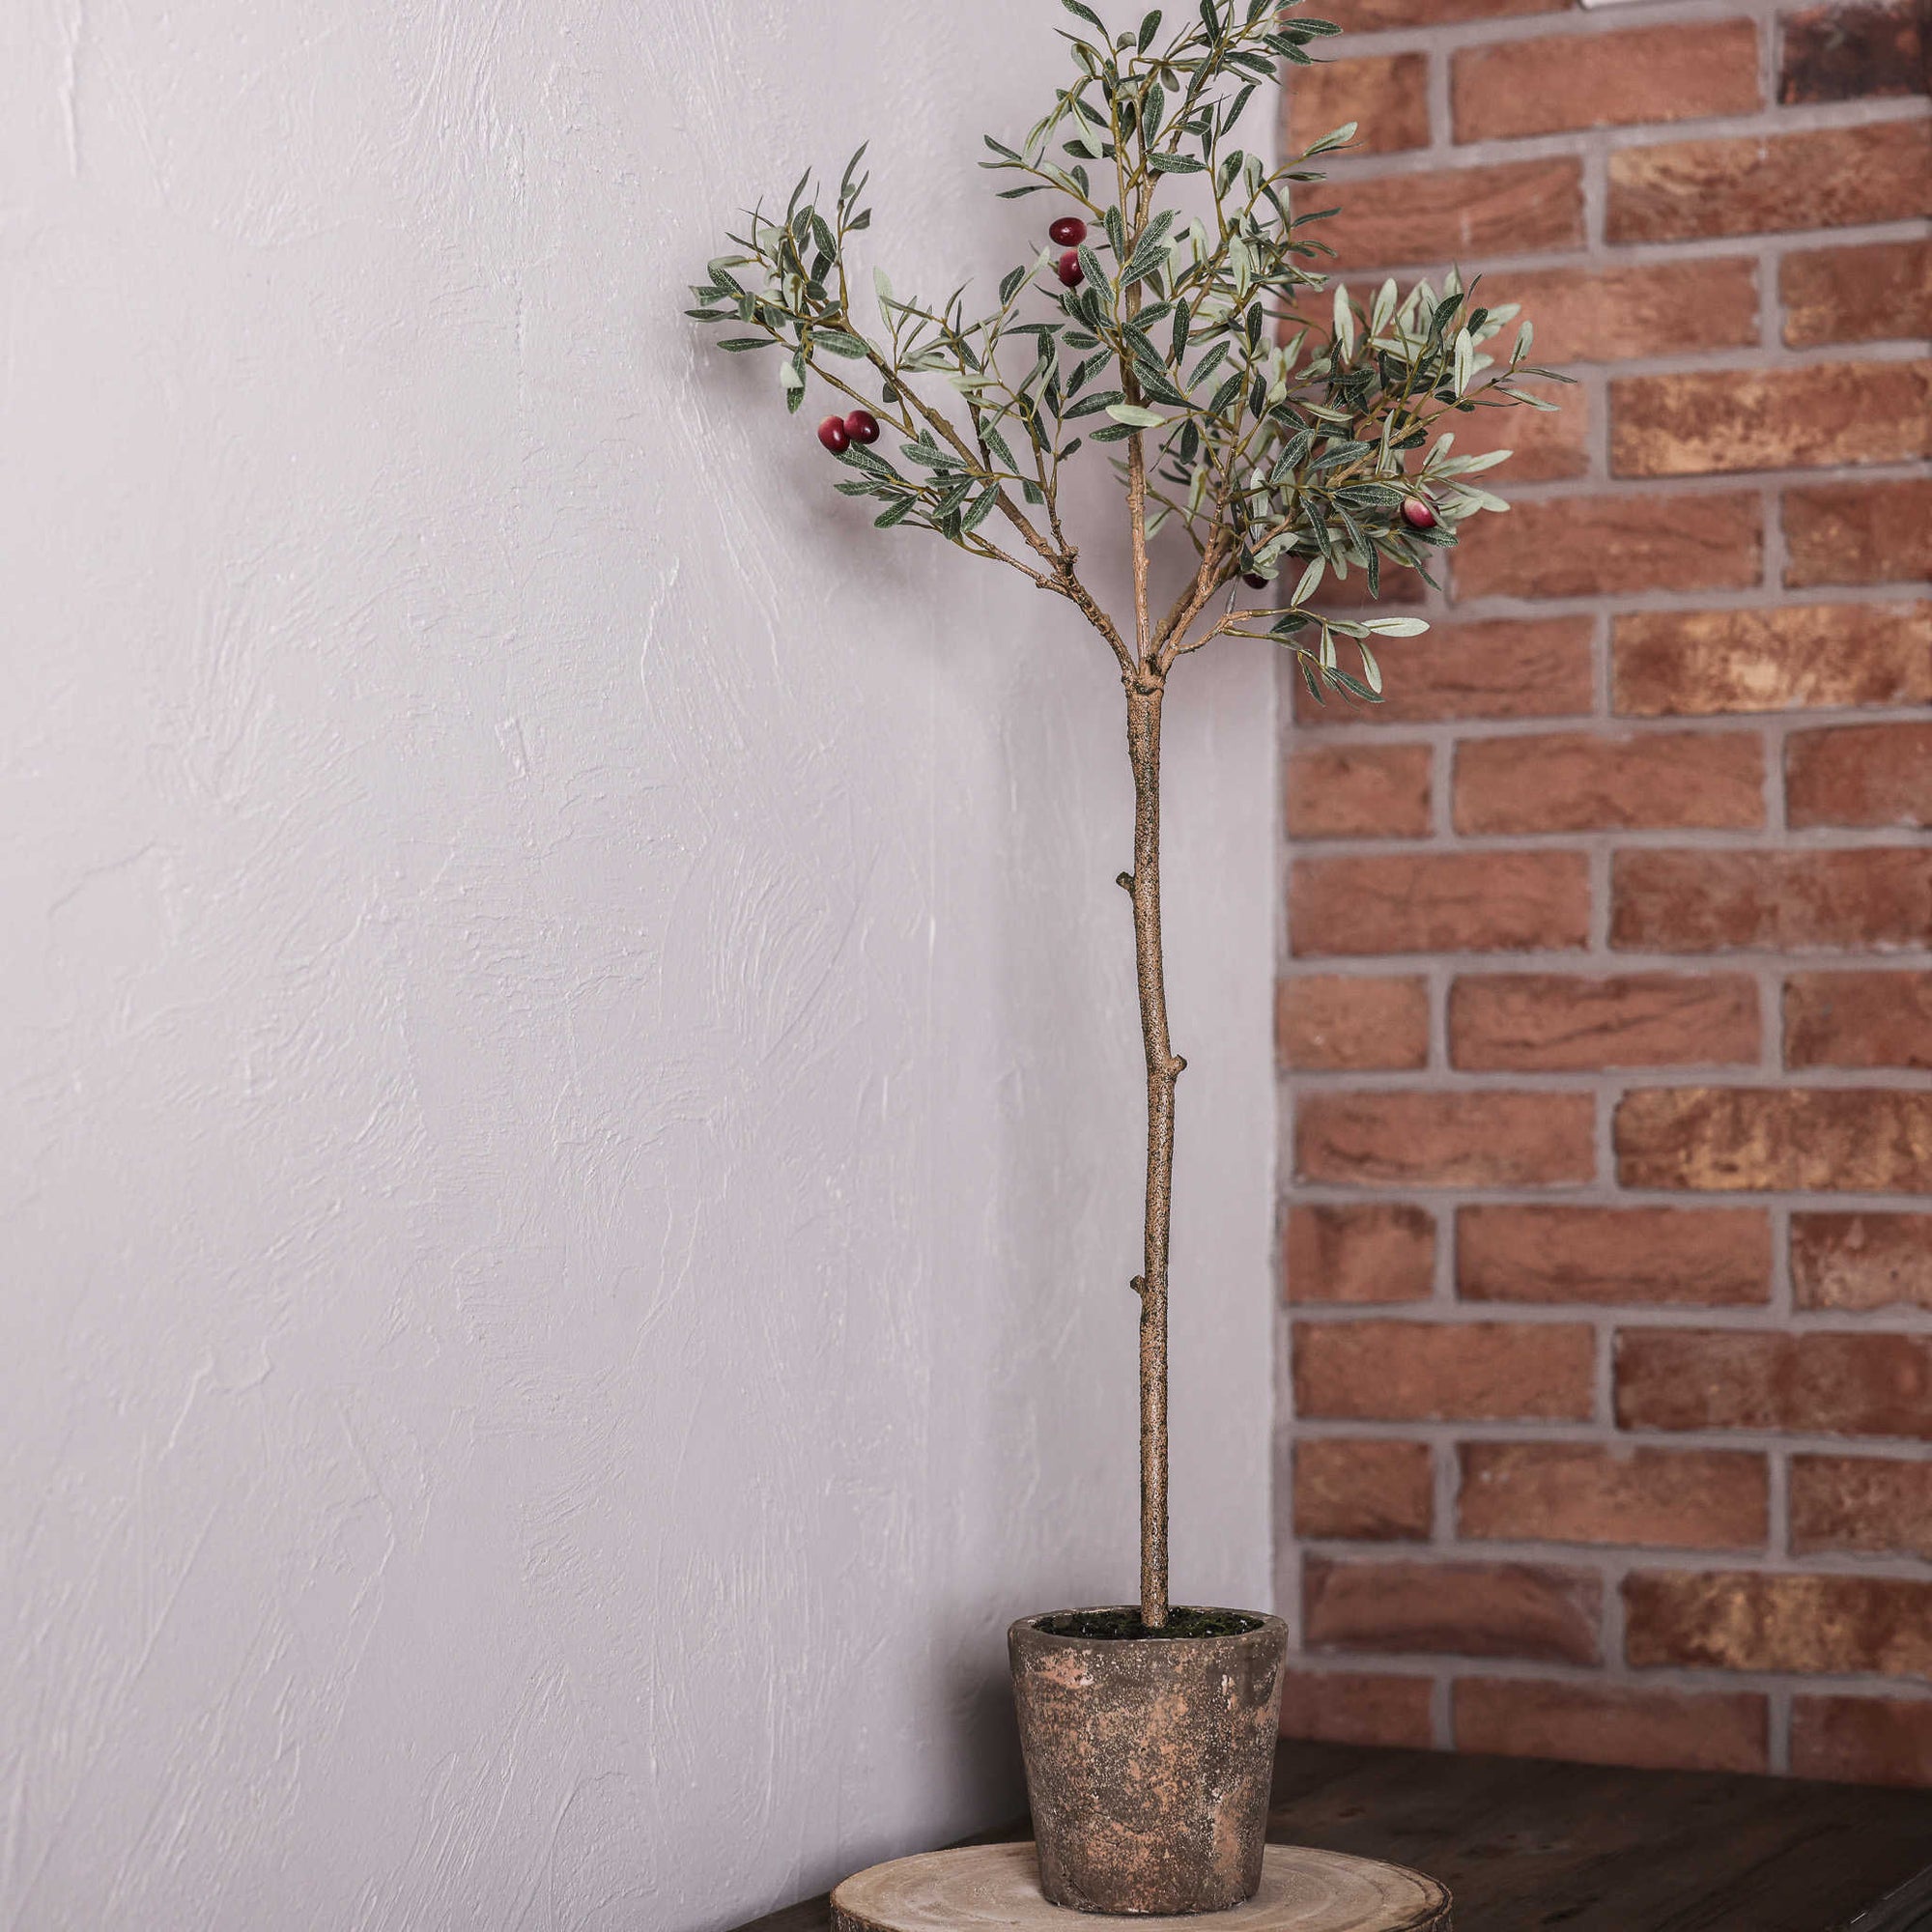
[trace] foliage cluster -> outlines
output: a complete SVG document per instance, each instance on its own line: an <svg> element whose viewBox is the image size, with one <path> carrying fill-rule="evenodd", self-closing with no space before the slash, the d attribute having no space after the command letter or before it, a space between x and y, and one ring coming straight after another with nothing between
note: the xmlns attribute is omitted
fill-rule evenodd
<svg viewBox="0 0 1932 1932"><path fill-rule="evenodd" d="M1361 570L1376 592L1385 566L1428 567L1470 515L1508 507L1475 479L1508 453L1456 454L1452 421L1480 407L1550 404L1525 390L1533 330L1522 321L1505 357L1488 349L1517 313L1484 306L1454 276L1402 292L1389 280L1365 300L1337 283L1326 302L1319 224L1333 209L1297 212L1293 196L1322 178L1308 160L1351 139L1351 123L1277 167L1236 142L1238 125L1284 62L1303 64L1328 23L1283 14L1277 0L1198 0L1198 14L1167 30L1158 8L1117 36L1080 0L1062 0L1082 30L1065 32L1077 72L1016 147L987 135L988 169L1019 178L1006 198L1050 192L1091 223L1074 286L1058 286L1051 248L1008 270L990 311L970 313L964 285L937 304L899 295L882 269L872 278L879 323L870 328L856 315L850 240L870 225L861 148L824 208L806 176L777 216L758 208L696 288L696 319L752 329L723 338L726 351L777 350L788 406L799 409L810 375L877 413L896 436L892 453L856 444L840 452L843 494L878 501L877 526L927 528L971 553L1004 561L1076 603L1109 642L1128 678L1162 677L1176 657L1224 634L1266 637L1294 650L1308 683L1372 700L1382 686L1370 637L1423 629L1416 618L1322 619L1309 608L1326 577ZM1087 445L1120 444L1137 563L1132 644L1083 583L1063 523L1062 469ZM1145 544L1165 526L1182 531L1193 552L1187 580L1163 615L1149 611ZM1235 608L1241 578L1290 586L1276 613ZM1430 527L1413 527L1401 509L1418 497L1435 514Z"/></svg>

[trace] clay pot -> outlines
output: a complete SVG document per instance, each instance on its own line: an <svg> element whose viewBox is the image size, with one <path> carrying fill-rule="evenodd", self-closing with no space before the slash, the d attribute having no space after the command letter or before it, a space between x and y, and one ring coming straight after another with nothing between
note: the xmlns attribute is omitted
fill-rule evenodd
<svg viewBox="0 0 1932 1932"><path fill-rule="evenodd" d="M1273 1616L1244 1613L1254 1628L1224 1636L1110 1638L1054 1634L1050 1627L1085 1613L1061 1612L1019 1620L1009 1629L1009 1652L1043 1894L1053 1904L1106 1915L1181 1915L1224 1910L1252 1897L1260 1884L1288 1628Z"/></svg>

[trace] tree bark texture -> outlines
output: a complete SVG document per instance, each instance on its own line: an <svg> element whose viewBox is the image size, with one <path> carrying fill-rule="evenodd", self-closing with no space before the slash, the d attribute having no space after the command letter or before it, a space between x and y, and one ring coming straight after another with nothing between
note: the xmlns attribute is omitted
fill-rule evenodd
<svg viewBox="0 0 1932 1932"><path fill-rule="evenodd" d="M1148 1125L1143 1272L1135 1284L1140 1299L1141 1601L1144 1625L1162 1628L1168 1615L1168 1280L1176 1083L1185 1063L1172 1052L1164 984L1159 869L1159 764L1163 690L1159 682L1137 680L1127 690L1129 751L1135 784L1134 869L1127 879L1133 909L1138 989L1147 1071Z"/></svg>

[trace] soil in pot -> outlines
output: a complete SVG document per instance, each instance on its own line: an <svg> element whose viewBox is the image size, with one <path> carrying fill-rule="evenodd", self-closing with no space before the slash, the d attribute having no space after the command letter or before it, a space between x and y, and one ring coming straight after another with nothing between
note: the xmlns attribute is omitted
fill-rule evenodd
<svg viewBox="0 0 1932 1932"><path fill-rule="evenodd" d="M1166 1625L1150 1629L1136 1607L1070 1611L1035 1619L1036 1627L1049 1634L1108 1640L1163 1639L1238 1635L1263 1628L1264 1619L1258 1615L1235 1611L1183 1607L1171 1610Z"/></svg>

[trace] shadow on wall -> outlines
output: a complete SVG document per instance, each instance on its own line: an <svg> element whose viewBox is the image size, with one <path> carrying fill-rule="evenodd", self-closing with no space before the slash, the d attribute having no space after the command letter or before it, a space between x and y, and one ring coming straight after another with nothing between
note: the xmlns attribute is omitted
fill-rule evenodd
<svg viewBox="0 0 1932 1932"><path fill-rule="evenodd" d="M989 1667L980 1645L975 1642L943 1669L947 1703L964 1771L965 1796L971 1812L991 1822L1018 1816L1027 1808L1011 1682L1007 1663L1003 1633L995 1667Z"/></svg>

